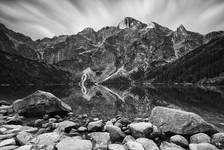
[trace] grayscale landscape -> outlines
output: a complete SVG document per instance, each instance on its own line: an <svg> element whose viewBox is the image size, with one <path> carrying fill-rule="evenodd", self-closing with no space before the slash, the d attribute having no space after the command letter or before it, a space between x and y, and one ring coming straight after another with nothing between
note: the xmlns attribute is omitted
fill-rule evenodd
<svg viewBox="0 0 224 150"><path fill-rule="evenodd" d="M101 0L48 0L0 0L0 150L224 150L224 144L224 1L220 0Z"/></svg>

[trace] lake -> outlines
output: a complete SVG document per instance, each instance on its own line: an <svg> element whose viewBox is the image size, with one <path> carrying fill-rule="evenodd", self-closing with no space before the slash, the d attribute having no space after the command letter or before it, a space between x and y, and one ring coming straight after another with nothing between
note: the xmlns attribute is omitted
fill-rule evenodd
<svg viewBox="0 0 224 150"><path fill-rule="evenodd" d="M42 90L47 91L52 93L61 99L72 107L75 114L87 114L91 117L96 117L104 119L110 119L118 115L124 116L132 119L138 117L143 117L141 118L149 117L151 111L153 107L158 106L165 106L167 107L181 109L199 114L201 116L207 121L216 125L220 130L224 131L224 87L206 86L207 87L199 86L182 86L178 85L174 86L164 85L138 86L132 86L128 87L120 86L118 82L115 86L92 85L83 89L79 86L53 86L43 87L27 86L9 87L11 86L0 87L0 100L5 100L12 102L17 99L24 97L38 90Z"/></svg>

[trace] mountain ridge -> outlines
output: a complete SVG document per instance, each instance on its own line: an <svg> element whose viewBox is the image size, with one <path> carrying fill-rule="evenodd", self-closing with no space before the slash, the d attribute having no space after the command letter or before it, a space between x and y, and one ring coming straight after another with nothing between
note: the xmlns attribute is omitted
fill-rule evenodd
<svg viewBox="0 0 224 150"><path fill-rule="evenodd" d="M116 68L115 72L122 67L128 72L132 72L138 70L142 71L151 70L148 68L155 68L175 61L187 54L198 47L207 43L213 39L224 35L224 31L215 31L204 35L196 32L188 31L182 24L174 31L155 22L145 23L130 17L126 17L116 26L106 26L97 31L91 28L86 28L76 34L56 36L52 38L45 38L34 41L30 38L26 43L23 39L27 36L21 35L21 39L17 38L18 33L9 30L9 32L5 26L4 31L0 26L0 34L2 35L0 41L0 49L7 52L16 54L37 61L55 65L73 73L81 74L83 70L89 67L94 71L98 71L100 75L103 72L112 72L109 69ZM109 76L109 74L105 74L105 76Z"/></svg>

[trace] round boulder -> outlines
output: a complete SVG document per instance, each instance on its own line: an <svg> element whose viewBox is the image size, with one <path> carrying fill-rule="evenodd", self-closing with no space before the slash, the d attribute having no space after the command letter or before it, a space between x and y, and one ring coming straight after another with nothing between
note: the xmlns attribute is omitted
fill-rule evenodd
<svg viewBox="0 0 224 150"><path fill-rule="evenodd" d="M52 94L48 92L38 90L36 92L21 99L14 101L12 105L15 112L21 115L28 116L42 116L45 114L64 114L69 112L72 111L71 107L66 104L58 98Z"/></svg>
<svg viewBox="0 0 224 150"><path fill-rule="evenodd" d="M131 132L132 136L136 138L143 137L150 137L150 135L153 131L153 125L151 123L147 122L139 122L137 123L132 123L128 125L130 126L128 126Z"/></svg>
<svg viewBox="0 0 224 150"><path fill-rule="evenodd" d="M194 113L184 111L170 108L157 106L158 107L154 107L152 111L150 116L150 120L152 124L158 126L164 132L169 132L177 134L188 135L192 135L196 133L202 132L213 133L217 133L217 129L214 126L214 125L208 123L198 115Z"/></svg>
<svg viewBox="0 0 224 150"><path fill-rule="evenodd" d="M170 142L171 142L182 147L188 147L189 145L189 143L186 138L180 135L175 135L171 137L170 138Z"/></svg>
<svg viewBox="0 0 224 150"><path fill-rule="evenodd" d="M221 149L224 149L224 133L217 133L213 135L212 138L211 143L217 147Z"/></svg>
<svg viewBox="0 0 224 150"><path fill-rule="evenodd" d="M207 134L203 133L197 133L199 134L192 135L190 138L190 143L198 144L199 143L210 143L211 139Z"/></svg>
<svg viewBox="0 0 224 150"><path fill-rule="evenodd" d="M197 144L190 144L189 146L189 150L217 150L219 149L215 146L208 143L201 143Z"/></svg>

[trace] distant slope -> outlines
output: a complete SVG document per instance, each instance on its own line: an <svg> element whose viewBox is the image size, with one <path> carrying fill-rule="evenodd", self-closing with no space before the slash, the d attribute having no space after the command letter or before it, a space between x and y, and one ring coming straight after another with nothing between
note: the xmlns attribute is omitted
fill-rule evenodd
<svg viewBox="0 0 224 150"><path fill-rule="evenodd" d="M220 37L212 40L208 43L201 46L190 52L184 56L177 60L164 66L160 67L150 70L146 73L146 77L148 81L149 80L153 82L161 83L177 82L182 83L184 82L201 83L224 84L223 80L224 66L224 36Z"/></svg>
<svg viewBox="0 0 224 150"><path fill-rule="evenodd" d="M56 68L55 66L46 64L25 58L15 54L11 54L3 51L0 51L0 84L43 84L41 85L48 84L64 84L69 83L70 79L70 75L69 73Z"/></svg>

